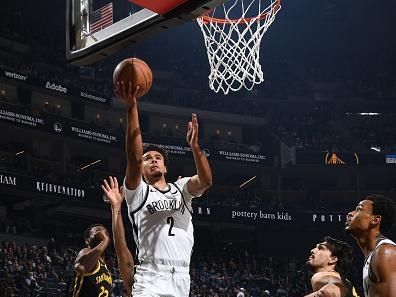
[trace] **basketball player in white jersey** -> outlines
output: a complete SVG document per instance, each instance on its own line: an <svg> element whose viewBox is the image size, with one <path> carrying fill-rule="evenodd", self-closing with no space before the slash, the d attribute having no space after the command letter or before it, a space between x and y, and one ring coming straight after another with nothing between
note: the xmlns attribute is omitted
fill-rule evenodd
<svg viewBox="0 0 396 297"><path fill-rule="evenodd" d="M312 270L313 274L311 281L312 288L314 292L304 297L358 297L358 296L354 288L346 277L347 273L352 262L352 248L347 243L327 236L322 242L317 244L311 251L311 253L306 263L308 267Z"/></svg>
<svg viewBox="0 0 396 297"><path fill-rule="evenodd" d="M135 241L137 245L137 258L139 262L135 271L135 280L132 292L134 297L150 296L185 297L189 296L190 285L189 266L194 241L193 232L191 203L193 198L201 196L212 184L212 176L210 166L204 153L198 143L198 124L197 117L194 113L188 127L186 139L191 148L195 163L197 173L191 177L180 178L175 183L167 183L166 179L167 167L167 153L160 148L153 146L148 147L143 151L136 96L138 88L133 91L119 82L117 88L118 94L123 98L128 99L126 142L127 168L124 183L125 198L127 203L130 220L132 224Z"/></svg>
<svg viewBox="0 0 396 297"><path fill-rule="evenodd" d="M363 286L365 297L396 297L396 244L392 241L384 236L390 231L395 221L396 211L394 202L388 198L381 195L374 194L368 196L357 205L356 209L348 214L345 230L356 240L365 257L363 269Z"/></svg>

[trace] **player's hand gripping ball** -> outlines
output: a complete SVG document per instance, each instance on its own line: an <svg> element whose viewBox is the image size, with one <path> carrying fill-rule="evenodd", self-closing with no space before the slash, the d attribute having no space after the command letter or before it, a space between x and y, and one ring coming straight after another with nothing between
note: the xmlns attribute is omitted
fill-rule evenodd
<svg viewBox="0 0 396 297"><path fill-rule="evenodd" d="M135 90L136 86L139 86L139 89L135 97L141 97L145 95L150 89L152 85L152 78L153 80L152 72L150 68L147 63L140 59L136 58L127 58L119 63L115 69L113 73L113 84L118 93L122 98L122 94L127 94L131 83L131 91ZM124 93L118 88L125 87ZM124 100L128 100L128 98L123 98Z"/></svg>

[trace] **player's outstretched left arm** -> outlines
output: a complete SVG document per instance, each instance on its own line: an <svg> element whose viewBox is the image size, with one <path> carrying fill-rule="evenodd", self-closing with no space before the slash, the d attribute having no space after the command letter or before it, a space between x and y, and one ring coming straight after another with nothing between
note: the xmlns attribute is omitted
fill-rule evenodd
<svg viewBox="0 0 396 297"><path fill-rule="evenodd" d="M212 175L209 163L204 153L201 149L198 143L198 122L196 114L192 114L192 120L188 124L188 129L186 139L191 148L194 157L197 173L196 175L192 176L187 185L189 192L194 195L198 196L211 187L212 183Z"/></svg>
<svg viewBox="0 0 396 297"><path fill-rule="evenodd" d="M134 263L133 257L127 245L125 238L125 232L121 212L121 208L124 198L121 193L118 186L118 182L116 178L110 176L109 181L104 180L102 188L109 201L111 205L112 215L112 222L113 240L118 260L118 265L123 282L125 288L127 292L127 296L131 296L132 287L133 283Z"/></svg>
<svg viewBox="0 0 396 297"><path fill-rule="evenodd" d="M381 245L376 251L373 256L372 267L373 271L377 278L376 289L376 296L387 297L392 297L396 296L396 246L388 245Z"/></svg>

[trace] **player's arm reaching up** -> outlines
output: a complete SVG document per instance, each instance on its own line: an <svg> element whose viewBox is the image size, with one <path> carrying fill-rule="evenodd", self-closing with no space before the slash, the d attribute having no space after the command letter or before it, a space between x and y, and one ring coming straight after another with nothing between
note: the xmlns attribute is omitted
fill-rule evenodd
<svg viewBox="0 0 396 297"><path fill-rule="evenodd" d="M212 175L209 163L205 155L204 151L202 151L198 143L198 122L196 114L192 114L192 120L188 124L188 129L186 139L191 148L194 157L197 173L196 175L192 176L187 185L189 192L194 195L197 196L201 195L204 191L211 187L212 183Z"/></svg>
<svg viewBox="0 0 396 297"><path fill-rule="evenodd" d="M103 230L101 230L91 234L89 238L86 238L86 243L88 247L81 250L77 256L74 267L76 272L80 274L86 274L92 272L98 263L98 259L102 256L107 247L109 243L109 238L107 232Z"/></svg>
<svg viewBox="0 0 396 297"><path fill-rule="evenodd" d="M143 151L142 139L137 106L137 100L136 96L139 89L138 85L133 91L131 82L127 87L123 81L118 81L117 84L116 94L127 102L128 106L127 113L126 144L127 167L126 172L125 184L128 189L133 190L137 188L141 180L142 173Z"/></svg>
<svg viewBox="0 0 396 297"><path fill-rule="evenodd" d="M102 188L109 201L111 205L112 217L112 224L113 240L118 260L118 265L123 281L124 286L127 292L127 296L131 296L133 281L134 263L132 255L127 245L125 238L125 232L121 212L121 207L124 199L118 186L118 182L116 178L110 176L109 181L104 180Z"/></svg>

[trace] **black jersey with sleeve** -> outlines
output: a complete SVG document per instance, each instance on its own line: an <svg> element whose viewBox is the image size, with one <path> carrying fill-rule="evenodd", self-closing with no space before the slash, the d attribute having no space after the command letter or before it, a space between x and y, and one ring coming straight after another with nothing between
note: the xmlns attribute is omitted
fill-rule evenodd
<svg viewBox="0 0 396 297"><path fill-rule="evenodd" d="M345 284L348 289L348 291L347 295L344 296L346 297L359 297L359 296L355 288L352 284L348 279L343 279L344 284Z"/></svg>
<svg viewBox="0 0 396 297"><path fill-rule="evenodd" d="M83 274L76 273L73 286L73 290L72 297L110 297L112 289L112 278L110 273L106 265L102 260L99 259L95 268L91 273Z"/></svg>

